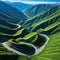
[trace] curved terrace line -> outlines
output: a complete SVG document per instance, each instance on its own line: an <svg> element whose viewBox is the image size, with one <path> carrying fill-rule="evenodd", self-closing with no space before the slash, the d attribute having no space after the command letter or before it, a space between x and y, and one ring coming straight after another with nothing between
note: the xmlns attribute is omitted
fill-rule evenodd
<svg viewBox="0 0 60 60"><path fill-rule="evenodd" d="M35 48L35 54L33 54L33 55L39 54L40 52L42 52L42 50L45 48L46 45L46 46L49 40L49 37L47 35L41 34L46 37L46 41L45 44L39 48L37 48L33 44L30 44L31 45ZM3 46L8 49L9 51L12 51L20 55L28 56L28 55L24 54L10 47L7 43L7 42L2 43ZM27 43L24 43L27 44ZM29 44L29 43L28 44ZM32 56L32 55L31 55Z"/></svg>

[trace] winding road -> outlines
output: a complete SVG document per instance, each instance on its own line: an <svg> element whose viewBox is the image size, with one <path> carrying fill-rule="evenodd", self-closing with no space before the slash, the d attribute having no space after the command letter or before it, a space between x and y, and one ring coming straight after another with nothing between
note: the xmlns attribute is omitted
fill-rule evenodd
<svg viewBox="0 0 60 60"><path fill-rule="evenodd" d="M32 44L31 44L35 49L36 51L34 55L39 54L41 51L42 53L42 51L45 47L49 40L49 37L48 36L43 34L43 36L47 37L46 38L46 41L44 45L39 48L37 48ZM5 42L1 44L10 51L12 51L20 55L22 55L29 56L25 54L24 54L19 51L17 51L17 50L10 47L7 43L8 42ZM27 43L26 42L26 44L27 44Z"/></svg>

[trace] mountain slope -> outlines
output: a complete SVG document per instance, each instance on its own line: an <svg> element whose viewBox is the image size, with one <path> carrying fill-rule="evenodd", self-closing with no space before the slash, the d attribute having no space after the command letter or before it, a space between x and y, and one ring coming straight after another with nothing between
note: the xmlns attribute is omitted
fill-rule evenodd
<svg viewBox="0 0 60 60"><path fill-rule="evenodd" d="M41 13L50 8L55 6L55 4L38 4L40 5L36 5L29 9L24 12L26 13L28 17L32 17L37 14L40 13Z"/></svg>
<svg viewBox="0 0 60 60"><path fill-rule="evenodd" d="M9 9L3 7L6 6L4 2L3 3L3 4L2 3L1 1L0 4L1 2L0 6L2 5L4 5L3 6L1 7L0 8L3 8L1 9L0 10L1 10L0 13L0 60L3 59L1 60L6 60L4 59L9 60L59 60L60 58L60 5L55 6L54 4L54 6L43 9L45 7L42 7L43 10L42 11L41 9L42 13L41 12L39 13L37 12L38 10L36 11L37 13L34 14L33 12L33 14L34 16L30 18L25 20L26 19L17 21L14 20L19 18L17 17L20 17L21 13L20 16L18 13L18 16L14 14L17 13L14 9L16 8L13 8L11 9L8 7ZM7 45L11 47L12 48L19 50L24 53L28 55L34 54L35 53L35 49L34 46L36 46L38 48L44 45L45 41L46 41L45 37L41 36L44 34L47 35L49 37L49 41L42 52L36 55L30 56L24 56L16 54L16 52L11 51L7 49L6 48L8 47L3 47L6 45L2 46L4 45L2 44L7 42ZM8 4L7 5L8 6L13 6ZM33 9L31 13L34 11L35 12ZM20 25L18 24L19 22L20 24ZM11 55L12 57L9 56ZM44 4L42 5L44 6ZM14 44L14 48L13 46Z"/></svg>
<svg viewBox="0 0 60 60"><path fill-rule="evenodd" d="M60 10L60 5L56 5L58 6L50 7L50 8L45 10L45 11L35 15L35 16L32 17L28 19L23 23L21 24L24 26L28 27L37 22L43 19L44 18L45 18L52 14L58 10ZM44 5L43 4L43 6L44 6Z"/></svg>
<svg viewBox="0 0 60 60"><path fill-rule="evenodd" d="M36 23L32 25L30 29L33 31L35 31L39 29L40 28L44 28L51 24L53 24L55 22L60 21L60 16L59 18L60 14L60 12L59 14L60 10L57 11L49 16Z"/></svg>
<svg viewBox="0 0 60 60"><path fill-rule="evenodd" d="M50 41L48 43L46 47L43 51L43 52L38 55L31 57L31 60L36 60L34 59L41 60L39 59L44 60L59 60L60 58L60 48L59 47L60 43L58 42L60 42L59 35L60 33L58 33L48 36L50 37Z"/></svg>
<svg viewBox="0 0 60 60"><path fill-rule="evenodd" d="M37 30L38 33L49 34L47 35L51 34L56 33L60 31L60 22L56 22L52 24L43 29L41 29L41 28Z"/></svg>
<svg viewBox="0 0 60 60"><path fill-rule="evenodd" d="M13 6L5 2L1 1L0 2L0 20L2 18L11 22L15 23L22 22L20 21L24 20L28 18L23 14L25 13L23 13L19 10Z"/></svg>
<svg viewBox="0 0 60 60"><path fill-rule="evenodd" d="M34 5L22 3L20 2L5 2L12 5L23 12L28 9L32 7L33 5L34 7Z"/></svg>

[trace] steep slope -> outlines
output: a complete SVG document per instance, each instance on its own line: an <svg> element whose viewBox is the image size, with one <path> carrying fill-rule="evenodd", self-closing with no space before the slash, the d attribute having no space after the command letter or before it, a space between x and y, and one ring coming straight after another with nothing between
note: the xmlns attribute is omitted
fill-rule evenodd
<svg viewBox="0 0 60 60"><path fill-rule="evenodd" d="M58 21L59 23L60 21L60 12L59 14L60 10L57 10L56 12L45 18L44 18L40 21L32 25L30 28L32 31L35 31L41 28L43 29L49 25L54 23Z"/></svg>
<svg viewBox="0 0 60 60"><path fill-rule="evenodd" d="M41 4L34 6L31 8L25 11L25 13L26 13L28 17L32 17L37 14L40 13L41 13L50 8L54 6L56 4Z"/></svg>
<svg viewBox="0 0 60 60"><path fill-rule="evenodd" d="M51 35L49 35L50 39L46 47L45 47L45 49L42 51L43 52L38 54L39 55L31 56L32 57L22 56L22 55L18 56L15 60L20 60L21 59L21 60L24 60L25 59L25 60L35 60L36 59L36 60L59 60L60 59L60 32ZM6 60L9 60L11 58L13 60L15 58L15 56L17 56L15 53L11 53L10 51L9 54L6 54L6 53L8 53L7 51L5 54L4 53L2 53L2 56L0 57L0 59L3 59L4 60L3 56L4 57L3 54L5 55L6 58ZM12 55L12 58L9 56L8 55ZM8 56L7 58L6 56ZM2 46L2 45L1 45ZM13 54L13 55L12 55ZM9 57L9 58L8 58Z"/></svg>
<svg viewBox="0 0 60 60"><path fill-rule="evenodd" d="M38 12L35 16L28 19L22 22L20 20L19 24L20 22L22 26L21 26L17 24L14 23L17 23L13 20L15 20L14 18L16 18L18 19L16 15L14 14L16 11L12 14L12 12L10 14L10 9L8 14L7 9L7 7L5 12L5 7L4 10L4 11L0 9L1 10L0 15L0 60L3 59L1 60L6 60L4 59L9 60L59 60L60 58L60 5L56 6L54 4L54 6L50 8L50 7L46 10L44 9L41 14L40 12L38 15ZM29 56L24 56L20 55L20 56L15 53L12 52L7 50L2 44L3 44L3 42L9 41L6 43L12 47L14 45L15 47L14 48L16 47L17 50L19 50L24 53L30 55L35 53L35 49L31 44L35 45L37 48L42 47L40 46L44 44L46 40L44 39L46 38L41 35L42 33L45 34L47 34L47 37L48 35L50 39L48 43L42 52L37 55L32 56L28 57ZM11 14L12 16L12 18L10 20ZM9 58L10 55L11 55L13 56ZM4 4L3 8L4 6L5 6ZM13 15L14 17L13 19ZM8 15L5 15L6 14Z"/></svg>
<svg viewBox="0 0 60 60"><path fill-rule="evenodd" d="M31 60L36 60L34 59L39 60L41 60L39 59L44 60L59 60L60 58L60 47L59 49L60 45L59 47L60 43L60 37L59 36L60 32L57 33L49 36L50 38L50 40L47 45L43 51L43 52L38 55L31 57Z"/></svg>
<svg viewBox="0 0 60 60"><path fill-rule="evenodd" d="M10 54L10 52L12 56L12 53L12 52L7 50L0 42L0 58L1 56L1 55L8 54Z"/></svg>
<svg viewBox="0 0 60 60"><path fill-rule="evenodd" d="M13 6L5 2L1 1L0 2L0 20L2 18L9 21L10 22L17 23L22 21L23 20L27 19L27 17L23 14L25 13L23 13L19 10Z"/></svg>
<svg viewBox="0 0 60 60"><path fill-rule="evenodd" d="M58 6L51 7L47 9L43 12L41 12L32 17L28 19L23 23L21 24L24 26L28 27L37 22L43 19L44 18L45 18L52 14L58 10L60 10L60 5L56 5Z"/></svg>
<svg viewBox="0 0 60 60"><path fill-rule="evenodd" d="M18 2L6 2L12 5L23 12L28 9L32 7L33 6L35 5L33 5L24 3Z"/></svg>
<svg viewBox="0 0 60 60"><path fill-rule="evenodd" d="M56 22L52 24L43 29L41 29L41 28L36 31L39 33L47 34L47 35L56 33L60 31L60 22Z"/></svg>
<svg viewBox="0 0 60 60"><path fill-rule="evenodd" d="M1 40L0 40L0 43L1 41L5 41L10 39L15 39L20 37L20 38L22 38L30 32L23 28L21 28L17 30L13 30L11 31L6 29L7 32L4 31L0 32L0 38ZM7 39L6 38L7 38ZM4 39L4 40L3 40ZM6 40L5 40L6 39Z"/></svg>
<svg viewBox="0 0 60 60"><path fill-rule="evenodd" d="M18 30L21 26L17 24L12 23L5 20L2 20L1 18L0 23L0 32L5 32L3 33L10 34L8 33L12 34Z"/></svg>
<svg viewBox="0 0 60 60"><path fill-rule="evenodd" d="M27 34L30 32L28 31L24 28L21 27L21 25L12 23L7 20L8 21L4 20L1 19L0 22L0 42L2 42L6 41L10 39L15 39L16 38L23 37Z"/></svg>
<svg viewBox="0 0 60 60"><path fill-rule="evenodd" d="M33 33L30 33L26 35L22 38L20 37L16 39L10 39L9 42L8 40L6 44L13 49L16 49L17 51L21 51L20 52L29 56L35 54L38 49L39 48L44 45L47 40L46 41L47 38L43 35L41 35L35 32L31 32ZM38 45L37 43L38 41ZM29 50L29 48L30 48L30 49ZM16 53L17 53L17 52L16 51Z"/></svg>

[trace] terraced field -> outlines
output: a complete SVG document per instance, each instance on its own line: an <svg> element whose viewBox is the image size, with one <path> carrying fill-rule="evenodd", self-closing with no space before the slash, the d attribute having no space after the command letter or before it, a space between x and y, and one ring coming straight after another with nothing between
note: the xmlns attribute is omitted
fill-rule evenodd
<svg viewBox="0 0 60 60"><path fill-rule="evenodd" d="M32 17L26 20L24 24L23 22L22 25L28 28L29 27L33 24L36 23L39 24L37 23L41 21L42 20L43 20L47 18L47 20L50 15L50 18L53 13L57 13L55 12L60 9L60 5L52 7L48 8L50 9L43 10L45 11L38 14L36 14ZM52 23L56 21L54 19L54 21ZM51 20L52 19L50 19L50 20ZM36 25L37 24L35 24L35 25ZM41 25L41 27L42 27L42 26Z"/></svg>
<svg viewBox="0 0 60 60"><path fill-rule="evenodd" d="M3 2L1 0L0 5L0 60L5 60L3 59L10 60L59 60L60 58L60 5L56 4L58 5L52 5L48 4L44 5L45 4L39 5L37 5L24 12L24 13L19 10L15 7L12 7L14 6L7 4L9 3ZM25 14L26 12L26 16ZM28 19L27 17L28 15ZM5 6L7 7L4 7ZM39 9L40 8L42 9Z"/></svg>

